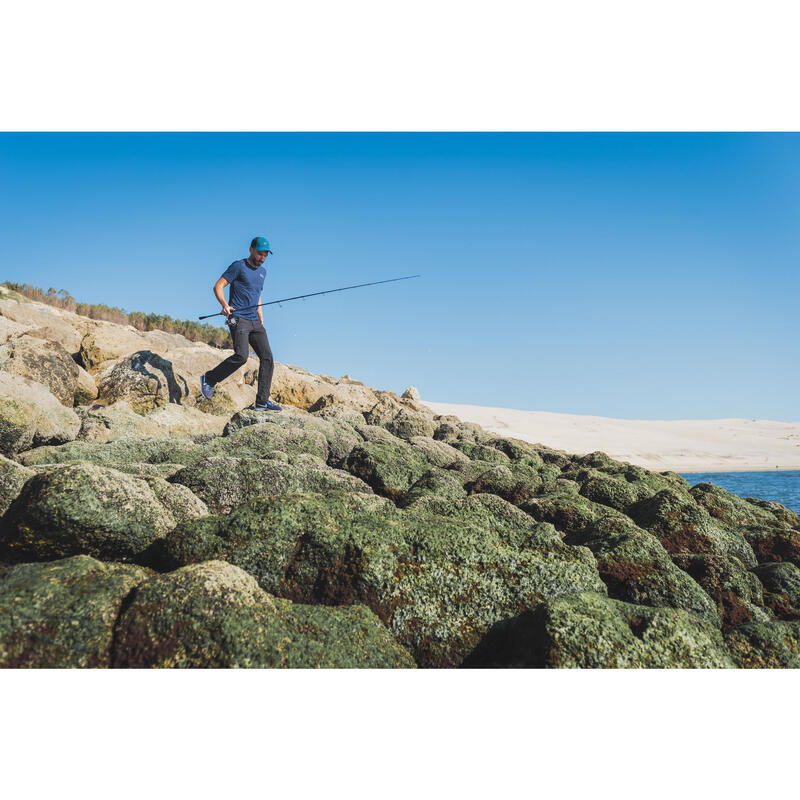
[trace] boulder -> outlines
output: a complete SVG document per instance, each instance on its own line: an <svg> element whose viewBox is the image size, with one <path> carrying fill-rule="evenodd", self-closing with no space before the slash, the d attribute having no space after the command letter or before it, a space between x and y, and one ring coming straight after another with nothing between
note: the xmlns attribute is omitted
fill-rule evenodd
<svg viewBox="0 0 800 800"><path fill-rule="evenodd" d="M329 491L324 493L291 494L253 500L234 508L229 515L204 518L178 525L165 539L157 562L161 570L212 559L225 559L252 574L266 591L296 602L329 605L363 603L376 613L421 666L456 666L494 621L520 612L542 599L566 592L604 589L588 550L563 545L550 527L541 531L520 511L512 524L499 514L492 524L469 522L467 516L432 514L421 508L402 513L389 500L373 495ZM526 546L517 548L503 542L498 530L509 530L509 541L524 534ZM494 516L488 507L484 516Z"/></svg>
<svg viewBox="0 0 800 800"><path fill-rule="evenodd" d="M724 631L745 622L773 622L773 616L765 606L762 587L757 577L751 572L734 556L723 557L711 554L673 556L674 563L691 576L714 602Z"/></svg>
<svg viewBox="0 0 800 800"><path fill-rule="evenodd" d="M735 556L748 568L755 566L756 557L751 546L742 534L719 520L712 518L706 509L696 503L691 496L671 489L664 489L649 498L639 501L625 510L638 526L645 528L655 535L670 554L712 554L722 556Z"/></svg>
<svg viewBox="0 0 800 800"><path fill-rule="evenodd" d="M238 458L230 456L211 456L192 466L182 468L171 476L170 480L176 484L182 484L203 500L214 513L229 513L232 508L248 500L263 496L268 497L295 492L316 492L335 489L372 494L372 489L364 482L344 471L331 468L314 458L301 462L294 458L291 463L273 459L255 458Z"/></svg>
<svg viewBox="0 0 800 800"><path fill-rule="evenodd" d="M753 569L753 573L757 576L763 587L763 595L764 605L770 609L779 620L800 620L800 569L791 562L775 562L762 564Z"/></svg>
<svg viewBox="0 0 800 800"><path fill-rule="evenodd" d="M70 355L59 343L48 341L28 335L23 335L8 341L0 346L0 370L27 378L46 386L63 405L72 408L75 404L77 392L82 400L85 395L85 382L79 387L78 378L81 370Z"/></svg>
<svg viewBox="0 0 800 800"><path fill-rule="evenodd" d="M58 342L71 354L77 351L83 330L93 324L89 319L45 304L27 301L7 300L0 300L0 313L3 317L31 330L46 329L48 340Z"/></svg>
<svg viewBox="0 0 800 800"><path fill-rule="evenodd" d="M627 603L590 592L558 596L511 619L495 624L464 662L466 667L628 668L731 668L735 666L719 631L712 625L682 610L652 607Z"/></svg>
<svg viewBox="0 0 800 800"><path fill-rule="evenodd" d="M277 450L290 456L302 453L308 453L322 461L327 461L329 449L327 440L322 432L310 426L288 423L284 421L270 420L270 421L240 428L225 436L220 437L206 444L204 449L206 456L220 455L246 458L262 458Z"/></svg>
<svg viewBox="0 0 800 800"><path fill-rule="evenodd" d="M151 571L138 566L101 562L83 554L65 559L43 563L17 564L0 573L0 668L89 668L108 667L111 661L114 627L124 600L134 587L152 575Z"/></svg>
<svg viewBox="0 0 800 800"><path fill-rule="evenodd" d="M35 446L67 442L75 439L80 429L80 420L73 410L64 407L44 385L30 379L0 371L0 453L8 456Z"/></svg>
<svg viewBox="0 0 800 800"><path fill-rule="evenodd" d="M779 621L770 623L748 622L726 631L725 638L730 652L737 666L741 668L784 668L795 669L800 668L800 621Z"/></svg>
<svg viewBox="0 0 800 800"><path fill-rule="evenodd" d="M410 386L405 390L401 396L402 398L414 400L419 401L421 400L420 393L416 387Z"/></svg>
<svg viewBox="0 0 800 800"><path fill-rule="evenodd" d="M271 390L271 398L280 404L285 404L311 411L317 411L335 403L343 403L358 411L367 411L376 403L376 393L359 382L346 381L334 383L324 380L323 376L318 376L291 365L275 364Z"/></svg>
<svg viewBox="0 0 800 800"><path fill-rule="evenodd" d="M716 606L706 587L700 585L670 559L669 555L656 537L637 527L621 516L607 515L589 524L582 534L567 536L565 541L587 547L594 554L599 574L612 598L641 605L682 609L719 627L723 614L723 604Z"/></svg>
<svg viewBox="0 0 800 800"><path fill-rule="evenodd" d="M788 528L783 529L768 528L755 530L746 530L744 536L754 552L758 563L788 562L800 567L800 531Z"/></svg>
<svg viewBox="0 0 800 800"><path fill-rule="evenodd" d="M354 447L345 460L344 467L347 471L356 476L372 487L375 492L397 501L401 500L410 488L429 468L430 464L418 450L397 439L396 442L365 442Z"/></svg>
<svg viewBox="0 0 800 800"><path fill-rule="evenodd" d="M176 521L144 480L111 469L80 462L33 476L24 485L20 494L11 504L4 517L0 540L0 556L12 561L57 559L72 555L85 554L104 560L130 561L175 526Z"/></svg>
<svg viewBox="0 0 800 800"><path fill-rule="evenodd" d="M304 605L273 597L258 586L254 578L235 566L221 561L208 561L149 579L141 584L121 616L117 629L114 667L243 668L382 668L413 667L414 663L372 612L362 605L338 608Z"/></svg>
<svg viewBox="0 0 800 800"><path fill-rule="evenodd" d="M20 493L25 482L36 474L33 470L27 468L12 460L0 455L0 516L5 513L11 503Z"/></svg>

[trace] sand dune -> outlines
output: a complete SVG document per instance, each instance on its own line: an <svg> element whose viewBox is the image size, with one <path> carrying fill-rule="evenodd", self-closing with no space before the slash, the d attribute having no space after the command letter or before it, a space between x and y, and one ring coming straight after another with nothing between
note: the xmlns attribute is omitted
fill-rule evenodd
<svg viewBox="0 0 800 800"><path fill-rule="evenodd" d="M686 472L800 469L800 423L742 419L690 420L633 420L422 401L437 414L452 414L463 420L477 423L490 431L578 454L601 450L614 458L654 470L670 470Z"/></svg>

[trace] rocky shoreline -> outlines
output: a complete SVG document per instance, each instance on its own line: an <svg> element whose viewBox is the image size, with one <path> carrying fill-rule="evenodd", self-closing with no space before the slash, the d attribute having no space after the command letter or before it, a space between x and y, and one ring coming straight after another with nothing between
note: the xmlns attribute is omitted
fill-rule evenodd
<svg viewBox="0 0 800 800"><path fill-rule="evenodd" d="M312 374L296 366L276 365L272 397L285 407L281 413L249 411L255 396L256 360L219 386L211 402L199 395L199 376L226 353L173 335L101 322L7 295L0 304L0 666L8 667L800 667L800 517L777 503L740 498L710 484L691 486L675 472L653 472L596 452L581 456L496 434L426 407L412 390L399 397L351 379Z"/></svg>

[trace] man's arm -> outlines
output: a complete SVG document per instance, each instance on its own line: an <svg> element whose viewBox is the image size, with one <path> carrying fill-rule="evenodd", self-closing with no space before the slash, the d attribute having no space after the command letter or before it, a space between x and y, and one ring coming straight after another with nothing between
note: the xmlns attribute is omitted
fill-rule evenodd
<svg viewBox="0 0 800 800"><path fill-rule="evenodd" d="M226 316L230 315L234 310L227 302L224 295L224 288L230 284L224 277L220 277L214 286L213 291L217 299L221 303L223 310L223 314Z"/></svg>
<svg viewBox="0 0 800 800"><path fill-rule="evenodd" d="M262 308L261 303L262 301L260 296L259 298L259 304L257 307L257 313L262 325L264 324Z"/></svg>

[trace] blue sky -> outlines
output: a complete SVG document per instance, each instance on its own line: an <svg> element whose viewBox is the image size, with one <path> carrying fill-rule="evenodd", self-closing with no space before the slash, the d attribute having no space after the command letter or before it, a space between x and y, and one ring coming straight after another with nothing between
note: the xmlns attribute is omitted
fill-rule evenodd
<svg viewBox="0 0 800 800"><path fill-rule="evenodd" d="M276 360L335 376L346 374L397 393L416 385L426 400L644 419L740 417L797 421L800 381L797 368L800 219L800 136L785 134L108 134L0 134L0 279L65 289L80 300L192 319L219 310L210 287L231 262L246 255L249 238L263 234L273 242L264 300L417 273L420 278L267 308L266 325Z"/></svg>

